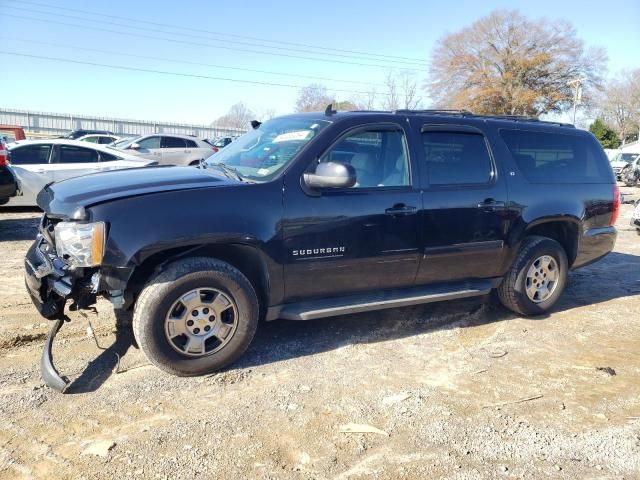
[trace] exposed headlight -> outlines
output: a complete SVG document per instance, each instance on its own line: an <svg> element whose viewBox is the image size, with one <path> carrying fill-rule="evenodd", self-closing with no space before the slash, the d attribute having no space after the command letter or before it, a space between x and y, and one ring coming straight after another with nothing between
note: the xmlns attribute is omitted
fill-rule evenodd
<svg viewBox="0 0 640 480"><path fill-rule="evenodd" d="M105 224L102 222L88 223L66 222L60 222L55 227L55 241L57 254L66 259L70 265L77 267L88 267L100 265L103 258L105 234Z"/></svg>

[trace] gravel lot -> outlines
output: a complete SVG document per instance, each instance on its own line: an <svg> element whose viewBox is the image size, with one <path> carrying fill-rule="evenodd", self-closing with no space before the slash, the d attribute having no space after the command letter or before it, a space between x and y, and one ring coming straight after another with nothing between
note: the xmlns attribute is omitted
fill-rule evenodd
<svg viewBox="0 0 640 480"><path fill-rule="evenodd" d="M37 315L22 284L22 259L33 237L39 213L33 210L0 209L0 426L0 479L33 478L292 478L296 479L421 478L640 478L640 238L629 225L632 206L626 203L621 211L616 251L600 262L572 273L565 296L550 315L533 319L519 318L485 298L421 306L307 322L278 321L262 325L248 353L228 371L207 377L184 379L169 376L149 365L127 335L115 336L115 318L108 302L99 302L97 315L90 315L101 351L87 333L87 320L77 313L59 334L54 351L58 367L75 381L69 395L59 395L42 385L38 363L49 324ZM622 188L628 199L640 189ZM364 427L378 429L368 433L350 433Z"/></svg>

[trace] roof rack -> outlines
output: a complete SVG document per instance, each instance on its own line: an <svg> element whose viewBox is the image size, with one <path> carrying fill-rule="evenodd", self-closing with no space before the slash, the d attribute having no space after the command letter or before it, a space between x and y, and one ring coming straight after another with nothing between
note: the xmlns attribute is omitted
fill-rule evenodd
<svg viewBox="0 0 640 480"><path fill-rule="evenodd" d="M430 109L426 110L399 109L392 112L398 114L416 114L439 115L448 115L483 119L482 118L520 122L536 122L572 128L576 128L573 124L554 121L549 121L541 120L537 117L520 115L507 115L475 114L467 110Z"/></svg>

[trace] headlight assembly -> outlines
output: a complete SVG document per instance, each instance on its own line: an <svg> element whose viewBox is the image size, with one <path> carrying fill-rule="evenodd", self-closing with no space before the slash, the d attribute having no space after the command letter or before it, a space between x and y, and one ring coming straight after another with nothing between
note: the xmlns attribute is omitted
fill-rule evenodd
<svg viewBox="0 0 640 480"><path fill-rule="evenodd" d="M88 223L66 222L60 222L55 227L55 242L56 250L59 256L65 258L71 266L78 267L88 267L100 265L103 258L105 238L105 224L102 222Z"/></svg>

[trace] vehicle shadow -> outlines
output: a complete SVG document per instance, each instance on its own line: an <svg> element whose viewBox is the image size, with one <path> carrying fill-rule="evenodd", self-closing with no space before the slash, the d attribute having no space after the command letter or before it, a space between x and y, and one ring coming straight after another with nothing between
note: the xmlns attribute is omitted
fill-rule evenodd
<svg viewBox="0 0 640 480"><path fill-rule="evenodd" d="M89 363L79 376L74 379L65 392L67 394L79 394L92 392L98 390L111 376L118 368L122 359L134 342L130 316L116 313L116 330L114 342L107 347L100 346L101 353Z"/></svg>
<svg viewBox="0 0 640 480"><path fill-rule="evenodd" d="M373 343L398 339L440 330L469 327L514 319L519 316L500 305L494 294L488 296L371 312L310 321L293 321L279 320L261 325L251 346L244 356L232 368L246 368L324 352L355 344ZM559 302L554 307L550 313L565 311L584 306L593 305L628 296L640 295L640 256L613 252L598 263L570 273L567 289ZM548 318L549 314L530 318L542 321Z"/></svg>
<svg viewBox="0 0 640 480"><path fill-rule="evenodd" d="M19 241L32 240L36 237L39 220L39 216L33 216L39 212L38 208L22 207L0 207L0 242L11 241Z"/></svg>

